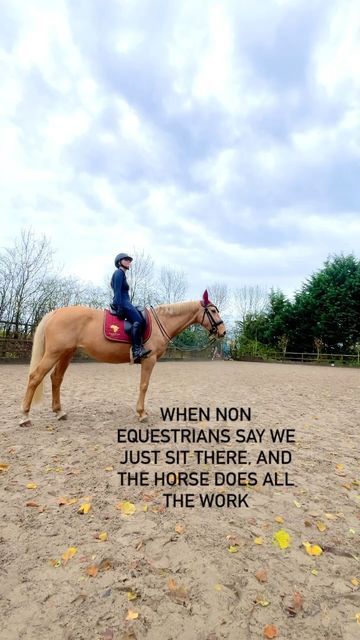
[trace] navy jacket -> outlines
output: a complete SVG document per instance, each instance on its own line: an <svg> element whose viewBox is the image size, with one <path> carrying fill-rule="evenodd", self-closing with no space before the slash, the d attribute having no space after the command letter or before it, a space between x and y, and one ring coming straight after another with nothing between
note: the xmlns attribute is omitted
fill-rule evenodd
<svg viewBox="0 0 360 640"><path fill-rule="evenodd" d="M113 274L111 281L111 286L114 292L113 302L113 306L119 309L124 309L130 305L132 307L129 295L129 286L124 271L119 267Z"/></svg>

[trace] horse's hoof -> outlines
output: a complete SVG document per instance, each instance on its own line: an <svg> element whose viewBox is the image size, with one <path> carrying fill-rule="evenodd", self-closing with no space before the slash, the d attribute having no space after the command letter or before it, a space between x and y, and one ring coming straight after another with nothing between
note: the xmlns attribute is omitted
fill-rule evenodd
<svg viewBox="0 0 360 640"><path fill-rule="evenodd" d="M147 420L148 416L148 414L146 413L142 413L144 414L139 415L139 422L143 422Z"/></svg>
<svg viewBox="0 0 360 640"><path fill-rule="evenodd" d="M57 420L67 420L67 413L65 412L58 412L57 415Z"/></svg>
<svg viewBox="0 0 360 640"><path fill-rule="evenodd" d="M31 419L27 417L26 417L19 422L19 426L24 427L31 427L32 425Z"/></svg>

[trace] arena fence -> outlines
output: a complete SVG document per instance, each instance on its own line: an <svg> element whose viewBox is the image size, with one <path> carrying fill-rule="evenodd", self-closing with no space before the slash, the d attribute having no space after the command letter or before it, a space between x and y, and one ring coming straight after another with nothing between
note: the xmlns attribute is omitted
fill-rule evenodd
<svg viewBox="0 0 360 640"><path fill-rule="evenodd" d="M265 356L256 356L248 354L244 355L234 355L234 359L243 361L266 362L283 362L296 363L326 365L333 364L337 366L341 366L345 365L350 366L360 366L360 353L350 354L335 354L300 352L287 352L285 353L277 351L268 351Z"/></svg>

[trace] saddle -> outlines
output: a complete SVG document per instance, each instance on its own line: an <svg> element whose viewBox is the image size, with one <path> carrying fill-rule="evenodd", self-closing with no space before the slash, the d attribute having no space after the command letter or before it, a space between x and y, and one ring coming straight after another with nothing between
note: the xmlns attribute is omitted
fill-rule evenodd
<svg viewBox="0 0 360 640"><path fill-rule="evenodd" d="M131 344L130 330L131 330L132 323L127 320L115 311L110 304L110 309L104 309L104 337L109 340L119 342ZM146 322L146 327L143 336L143 344L150 338L152 330L152 324L149 310L136 307L139 312Z"/></svg>

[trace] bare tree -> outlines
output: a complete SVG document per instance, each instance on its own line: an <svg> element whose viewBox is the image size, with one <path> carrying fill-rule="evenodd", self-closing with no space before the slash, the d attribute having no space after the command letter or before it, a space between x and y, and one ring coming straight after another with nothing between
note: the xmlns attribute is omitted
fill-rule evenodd
<svg viewBox="0 0 360 640"><path fill-rule="evenodd" d="M244 322L247 319L252 319L266 311L269 303L269 293L265 288L258 285L245 286L235 289L233 293L233 297L235 310L240 322Z"/></svg>
<svg viewBox="0 0 360 640"><path fill-rule="evenodd" d="M166 303L168 304L183 301L185 297L188 287L185 272L169 267L162 267L156 285L156 289L155 300L156 304L161 304Z"/></svg>
<svg viewBox="0 0 360 640"><path fill-rule="evenodd" d="M153 302L154 298L154 263L152 258L144 253L144 251L140 251L133 249L132 253L133 261L130 269L128 273L128 280L130 287L130 298L132 303L136 305L144 306Z"/></svg>
<svg viewBox="0 0 360 640"><path fill-rule="evenodd" d="M18 331L20 324L26 320L34 303L52 266L52 256L53 252L49 241L45 236L37 237L31 229L21 231L20 236L15 242L13 247L4 249L1 258L1 289L0 298L2 306L2 313L7 321L13 323L14 331Z"/></svg>
<svg viewBox="0 0 360 640"><path fill-rule="evenodd" d="M227 311L229 306L229 293L227 285L219 282L217 282L212 284L209 288L209 298L221 311L223 313Z"/></svg>

